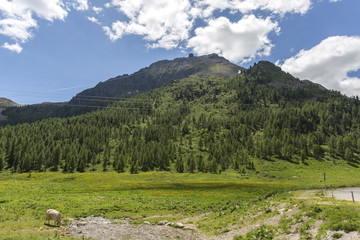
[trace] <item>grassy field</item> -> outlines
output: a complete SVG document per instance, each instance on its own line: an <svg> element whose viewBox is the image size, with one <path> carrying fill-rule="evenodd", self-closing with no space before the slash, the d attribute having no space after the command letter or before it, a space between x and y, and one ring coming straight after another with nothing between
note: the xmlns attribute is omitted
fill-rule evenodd
<svg viewBox="0 0 360 240"><path fill-rule="evenodd" d="M50 208L56 209L62 213L65 228L70 218L79 218L93 215L111 218L131 218L134 223L141 222L145 217L158 216L149 221L154 222L161 221L163 215L167 215L167 220L174 220L206 213L210 213L206 220L199 223L198 228L207 234L220 234L226 230L228 226L239 221L246 212L253 208L265 208L267 202L274 198L282 199L288 202L288 196L287 192L300 189L318 189L323 187L323 173L327 172L327 184L334 186L360 186L359 169L331 162L320 162L314 161L309 166L278 161L274 162L259 162L257 171L242 175L233 171L226 171L219 175L199 173L195 174L182 174L167 172L150 172L133 175L126 173L119 174L114 172L84 173L78 173L68 174L47 172L43 173L22 174L0 173L0 239L45 239L54 237L69 238L57 228L44 225L44 219L45 211ZM311 211L310 205L306 205L305 210ZM334 226L329 222L329 228ZM324 214L328 212L324 207Z"/></svg>

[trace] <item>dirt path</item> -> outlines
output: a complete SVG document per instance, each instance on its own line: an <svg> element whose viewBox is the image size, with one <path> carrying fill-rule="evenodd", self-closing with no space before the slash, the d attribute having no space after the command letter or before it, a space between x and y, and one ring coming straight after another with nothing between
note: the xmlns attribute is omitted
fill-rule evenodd
<svg viewBox="0 0 360 240"><path fill-rule="evenodd" d="M327 191L327 196L332 196L333 193L334 198L341 200L345 200L352 201L352 199L351 190L353 193L355 202L360 202L360 189L359 187L356 187L352 188L346 188L331 190Z"/></svg>

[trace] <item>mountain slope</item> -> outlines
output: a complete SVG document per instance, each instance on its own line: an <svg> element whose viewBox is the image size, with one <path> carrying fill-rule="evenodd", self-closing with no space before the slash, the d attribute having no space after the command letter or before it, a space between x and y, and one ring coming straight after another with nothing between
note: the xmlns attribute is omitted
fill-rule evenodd
<svg viewBox="0 0 360 240"><path fill-rule="evenodd" d="M264 161L271 162L276 166L278 162L285 161L306 166L309 162L325 161L329 164L340 164L357 167L360 162L360 101L300 80L291 76L269 62L261 62L231 77L202 74L193 74L186 78L173 81L167 85L122 99L100 110L70 118L57 118L47 119L30 124L17 125L13 127L0 128L0 147L6 168L19 172L52 170L68 172L94 170L115 170L119 172L128 171L132 173L155 170L185 172L207 172L218 173L227 169L234 169L240 173L257 171Z"/></svg>
<svg viewBox="0 0 360 240"><path fill-rule="evenodd" d="M0 98L0 108L15 107L21 106L20 105L16 103L9 99L5 98Z"/></svg>
<svg viewBox="0 0 360 240"><path fill-rule="evenodd" d="M103 105L104 101L116 97L127 97L133 93L144 92L170 84L172 81L185 78L195 74L206 76L217 76L226 77L235 75L243 68L231 63L226 59L215 54L197 57L190 56L187 58L179 58L172 60L165 60L157 62L130 75L127 74L101 82L93 88L85 90L77 95L70 101L70 105Z"/></svg>
<svg viewBox="0 0 360 240"><path fill-rule="evenodd" d="M7 120L7 116L3 115L3 112L6 108L11 107L19 107L20 105L16 103L9 99L5 98L0 98L0 121L2 121Z"/></svg>

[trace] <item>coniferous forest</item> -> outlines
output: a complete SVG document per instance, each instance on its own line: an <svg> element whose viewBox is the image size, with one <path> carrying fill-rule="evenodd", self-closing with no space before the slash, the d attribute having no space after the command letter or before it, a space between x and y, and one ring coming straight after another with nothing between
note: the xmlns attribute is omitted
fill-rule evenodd
<svg viewBox="0 0 360 240"><path fill-rule="evenodd" d="M359 163L360 143L360 100L356 97L349 98L337 92L327 90L315 84L300 81L269 62L261 62L233 77L224 77L204 75L192 75L186 78L173 81L168 85L143 93L109 102L107 106L85 114L69 117L44 119L29 123L16 123L13 117L11 124L0 126L0 169L15 172L44 171L80 172L89 171L111 171L137 173L141 171L149 171L204 172L219 173L227 169L235 169L240 173L257 170L255 160L268 161L285 160L295 164L305 164L309 161L324 161L325 157L346 161L350 166L355 166ZM11 108L6 111L10 115L20 108Z"/></svg>

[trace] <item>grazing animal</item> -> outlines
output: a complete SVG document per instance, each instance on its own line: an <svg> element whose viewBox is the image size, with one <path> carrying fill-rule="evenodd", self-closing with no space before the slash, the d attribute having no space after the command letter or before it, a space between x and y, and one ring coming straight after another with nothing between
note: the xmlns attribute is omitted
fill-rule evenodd
<svg viewBox="0 0 360 240"><path fill-rule="evenodd" d="M60 228L61 224L61 213L53 209L48 209L46 212L46 216L44 224L46 224L46 221L48 221L49 226L50 224L50 220L53 220L54 221L54 225L58 225Z"/></svg>

